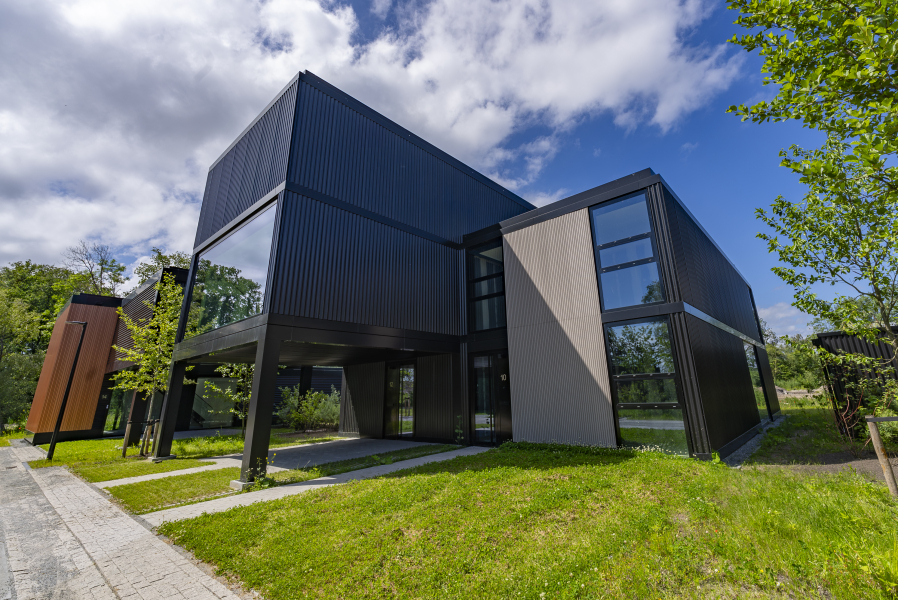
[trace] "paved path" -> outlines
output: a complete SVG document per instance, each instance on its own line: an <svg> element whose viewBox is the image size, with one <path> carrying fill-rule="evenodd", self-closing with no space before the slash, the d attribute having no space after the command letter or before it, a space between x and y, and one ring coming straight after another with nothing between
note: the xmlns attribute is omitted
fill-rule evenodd
<svg viewBox="0 0 898 600"><path fill-rule="evenodd" d="M471 446L456 450L369 468L353 471L330 477L324 477L299 483L280 486L259 491L240 494L175 508L149 513L141 517L153 527L160 525L164 522L180 520L196 517L204 513L214 513L221 512L237 507L264 501L270 501L320 488L332 486L350 481L377 477L385 474L434 462L449 460L456 457L474 455L488 450L491 448Z"/></svg>
<svg viewBox="0 0 898 600"><path fill-rule="evenodd" d="M236 600L238 596L103 497L102 493L61 468L27 469L22 462L41 458L39 449L17 446L0 450L0 596L16 600L97 599L162 600L175 599Z"/></svg>
<svg viewBox="0 0 898 600"><path fill-rule="evenodd" d="M268 472L275 472L290 469L305 468L331 462L360 458L367 456L420 446L430 445L426 443L396 440L347 438L339 440L327 441L273 449L269 451L269 459ZM95 483L97 487L104 488L224 468L241 466L242 454L231 455L204 459L213 461L217 464L160 473L119 479Z"/></svg>

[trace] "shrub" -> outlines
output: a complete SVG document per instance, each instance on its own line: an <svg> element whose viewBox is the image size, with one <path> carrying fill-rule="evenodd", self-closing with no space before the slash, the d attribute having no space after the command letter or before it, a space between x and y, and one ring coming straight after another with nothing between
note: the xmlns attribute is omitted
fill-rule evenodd
<svg viewBox="0 0 898 600"><path fill-rule="evenodd" d="M331 394L309 390L303 395L298 384L297 386L280 388L282 395L282 402L277 414L283 422L295 430L304 429L312 429L322 426L335 427L339 421L340 392L331 385Z"/></svg>

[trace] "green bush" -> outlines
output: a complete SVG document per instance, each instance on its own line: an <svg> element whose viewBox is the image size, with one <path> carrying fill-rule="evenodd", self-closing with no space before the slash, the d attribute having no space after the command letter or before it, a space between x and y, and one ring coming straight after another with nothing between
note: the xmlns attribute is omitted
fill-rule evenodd
<svg viewBox="0 0 898 600"><path fill-rule="evenodd" d="M309 390L303 395L298 384L297 386L280 388L282 395L282 402L277 414L283 422L295 430L304 429L314 429L320 427L335 427L339 422L340 392L331 385L331 394Z"/></svg>

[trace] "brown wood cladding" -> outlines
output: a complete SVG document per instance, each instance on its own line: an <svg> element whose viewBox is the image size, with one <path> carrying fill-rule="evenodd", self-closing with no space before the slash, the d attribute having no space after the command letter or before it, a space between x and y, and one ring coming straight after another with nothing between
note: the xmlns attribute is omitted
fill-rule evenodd
<svg viewBox="0 0 898 600"><path fill-rule="evenodd" d="M71 304L58 315L52 334L26 427L30 431L35 433L52 431L65 390L77 347L81 328L76 325L66 325L65 321L83 321L88 323L61 430L66 431L91 430L104 379L105 369L117 322L116 308L79 304Z"/></svg>
<svg viewBox="0 0 898 600"><path fill-rule="evenodd" d="M152 318L153 309L145 302L156 303L156 291L155 286L149 286L123 306L123 312L134 321L139 323L147 321ZM118 320L112 344L116 346L129 349L133 347L133 342L130 332L123 322ZM105 373L114 372L131 366L133 363L121 360L122 354L110 347Z"/></svg>

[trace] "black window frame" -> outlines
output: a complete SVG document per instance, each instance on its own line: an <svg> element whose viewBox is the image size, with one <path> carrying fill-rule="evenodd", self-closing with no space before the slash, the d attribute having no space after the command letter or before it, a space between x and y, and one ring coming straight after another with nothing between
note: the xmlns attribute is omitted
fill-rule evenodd
<svg viewBox="0 0 898 600"><path fill-rule="evenodd" d="M589 220L601 309L603 313L611 313L617 311L630 310L636 307L660 305L667 302L664 277L661 269L656 267L662 295L662 300L654 302L631 305L609 309L605 308L604 292L602 282L602 274L652 263L659 265L658 248L652 208L648 198L648 187L589 207ZM601 207L606 207L638 196L643 196L649 220L649 231L644 233L599 245L596 238L594 211ZM650 239L653 256L633 261L618 264L603 268L601 264L600 251L606 249L637 241L643 239Z"/></svg>
<svg viewBox="0 0 898 600"><path fill-rule="evenodd" d="M507 328L507 306L504 306L506 317L506 324L498 327L475 329L475 314L472 307L478 302L506 295L506 287L504 279L504 247L502 238L499 237L465 250L466 274L466 294L468 329L469 333L477 333L493 331ZM501 271L472 279L473 269L473 262L476 252L483 249L490 249L490 247L497 247L502 249L503 258ZM475 284L497 278L502 278L502 291L479 296L475 296Z"/></svg>
<svg viewBox="0 0 898 600"><path fill-rule="evenodd" d="M602 331L611 390L612 405L617 446L622 446L622 439L619 422L619 409L627 410L677 409L682 411L688 454L694 456L693 443L689 423L687 406L683 400L684 392L680 376L680 368L674 348L673 331L670 320L668 315L609 322L603 324ZM671 346L671 357L674 369L674 373L658 373L614 375L614 370L608 334L611 328L629 325L637 325L654 322L663 322L667 325L668 335ZM677 403L619 403L616 381L667 380L668 378L674 381L677 397Z"/></svg>

